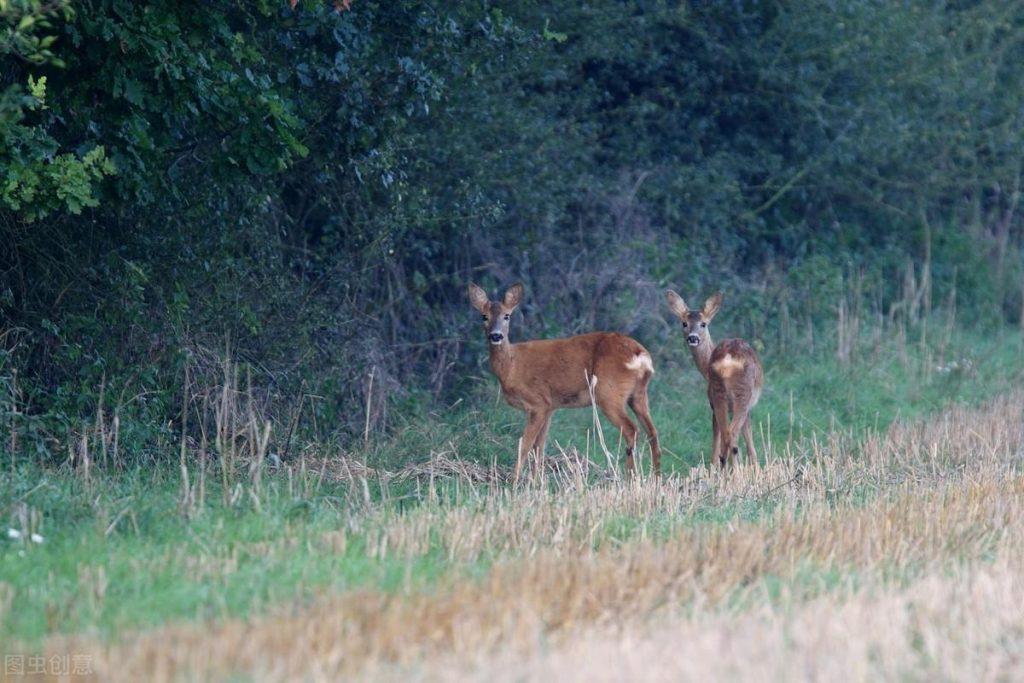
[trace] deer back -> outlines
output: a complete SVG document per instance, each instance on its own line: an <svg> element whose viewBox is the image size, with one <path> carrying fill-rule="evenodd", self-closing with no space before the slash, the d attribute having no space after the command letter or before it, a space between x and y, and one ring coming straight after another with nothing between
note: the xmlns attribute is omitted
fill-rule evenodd
<svg viewBox="0 0 1024 683"><path fill-rule="evenodd" d="M586 406L590 404L589 378L595 377L602 388L621 386L631 390L638 376L646 372L653 372L650 356L644 347L629 337L616 333L598 332L560 339L529 341L511 345L508 352L504 353L499 349L492 350L492 368L498 377L507 400L514 405L528 409L533 406L553 408Z"/></svg>

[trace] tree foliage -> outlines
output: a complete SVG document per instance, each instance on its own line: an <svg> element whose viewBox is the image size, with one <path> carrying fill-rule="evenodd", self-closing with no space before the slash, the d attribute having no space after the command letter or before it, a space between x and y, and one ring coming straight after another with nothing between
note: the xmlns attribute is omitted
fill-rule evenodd
<svg viewBox="0 0 1024 683"><path fill-rule="evenodd" d="M823 292L838 292L851 273L876 284L871 301L883 314L900 295L907 262L928 268L939 298L955 290L989 319L1017 321L1021 307L1021 220L1019 214L1024 133L1024 8L991 0L964 2L611 2L573 6L541 1L424 4L410 1L292 2L285 0L177 2L3 0L0 4L0 241L0 304L6 317L0 374L19 369L18 402L46 420L51 435L93 414L102 385L137 428L136 443L148 444L175 413L184 364L212 382L225 347L248 363L271 411L314 393L319 428L345 436L360 431L362 408L372 398L375 426L386 430L388 409L463 392L459 379L475 372L462 286L471 277L493 286L523 277L530 286L524 335L561 334L605 325L654 338L664 335L657 290L666 283L699 290L723 286L734 292L748 325L767 338L782 296L793 314L815 320L835 315ZM367 391L370 368L377 378L377 393Z"/></svg>

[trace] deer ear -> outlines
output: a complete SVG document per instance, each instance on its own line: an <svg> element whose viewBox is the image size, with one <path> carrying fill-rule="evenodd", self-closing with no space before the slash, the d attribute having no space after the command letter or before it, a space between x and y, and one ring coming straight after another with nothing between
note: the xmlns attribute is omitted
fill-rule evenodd
<svg viewBox="0 0 1024 683"><path fill-rule="evenodd" d="M504 295L503 304L505 308L512 309L518 306L521 301L524 289L522 283L516 283L509 288Z"/></svg>
<svg viewBox="0 0 1024 683"><path fill-rule="evenodd" d="M722 303L724 295L720 290L707 299L701 311L702 316L706 321L710 322L712 318L716 315Z"/></svg>
<svg viewBox="0 0 1024 683"><path fill-rule="evenodd" d="M487 294L483 289L471 282L468 287L468 294L470 302L474 308L483 314L486 314L488 309L489 301Z"/></svg>
<svg viewBox="0 0 1024 683"><path fill-rule="evenodd" d="M683 318L688 314L689 309L685 302L674 290L669 289L665 291L665 296L671 311L679 318Z"/></svg>

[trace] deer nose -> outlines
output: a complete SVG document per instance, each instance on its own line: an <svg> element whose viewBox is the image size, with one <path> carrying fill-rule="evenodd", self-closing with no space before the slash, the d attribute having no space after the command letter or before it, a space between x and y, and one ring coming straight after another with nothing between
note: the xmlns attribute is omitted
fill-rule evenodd
<svg viewBox="0 0 1024 683"><path fill-rule="evenodd" d="M489 334L489 338L492 343L500 343L503 339L503 334L497 332Z"/></svg>
<svg viewBox="0 0 1024 683"><path fill-rule="evenodd" d="M692 335L688 335L687 340L688 344L693 345L697 345L700 341L698 336L694 334L690 334Z"/></svg>

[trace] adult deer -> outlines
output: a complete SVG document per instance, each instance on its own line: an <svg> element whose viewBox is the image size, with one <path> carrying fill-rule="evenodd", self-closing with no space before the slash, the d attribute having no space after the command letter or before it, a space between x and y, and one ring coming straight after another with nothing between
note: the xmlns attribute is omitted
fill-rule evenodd
<svg viewBox="0 0 1024 683"><path fill-rule="evenodd" d="M712 462L716 461L722 466L735 464L738 454L738 445L741 432L745 440L748 462L757 463L750 418L750 412L758 401L763 387L763 367L754 349L742 339L727 339L714 346L710 334L709 325L721 306L723 294L719 292L708 298L700 310L691 310L680 296L672 289L665 292L670 309L680 320L695 364L707 382L707 393L712 409Z"/></svg>
<svg viewBox="0 0 1024 683"><path fill-rule="evenodd" d="M515 284L506 291L501 301L490 301L485 291L471 282L468 289L470 302L482 316L484 332L489 344L491 369L498 379L506 402L527 413L527 423L520 441L514 475L517 482L525 459L532 452L542 461L552 415L558 408L578 408L592 405L591 388L597 406L620 431L626 444L626 469L634 473L634 455L638 431L625 409L628 404L642 424L649 438L654 473L660 474L660 449L657 432L649 412L647 388L654 371L651 356L642 345L630 337L617 333L599 332L558 339L528 341L514 344L509 341L510 316L522 300L523 284Z"/></svg>

